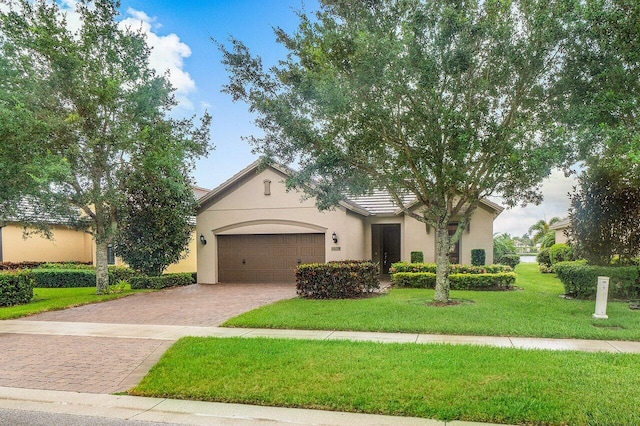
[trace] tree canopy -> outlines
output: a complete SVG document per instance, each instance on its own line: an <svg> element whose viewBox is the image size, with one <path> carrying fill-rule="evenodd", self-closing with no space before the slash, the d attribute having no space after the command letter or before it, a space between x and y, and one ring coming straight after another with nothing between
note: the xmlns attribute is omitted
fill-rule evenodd
<svg viewBox="0 0 640 426"><path fill-rule="evenodd" d="M300 24L294 35L276 28L276 38L289 52L277 66L265 71L259 57L253 56L242 42L232 38L230 47L219 45L231 79L224 90L236 100L247 101L265 135L248 137L258 152L283 163L298 163L299 169L287 182L289 186L301 188L316 198L320 208L333 207L346 193L363 194L378 188L387 190L404 213L435 228L437 245L437 270L436 301L448 301L448 251L460 237L482 197L500 193L509 205L540 201L539 183L565 156L564 132L555 125L550 98L557 95L567 24L573 2L524 0L504 2L484 1L387 0L367 1L325 0L315 17L299 12ZM455 220L459 229L450 237L446 226ZM402 202L411 194L421 207Z"/></svg>
<svg viewBox="0 0 640 426"><path fill-rule="evenodd" d="M24 119L25 129L14 126L9 138L3 137L0 163L13 162L6 155L13 155L21 173L45 164L51 165L55 173L35 174L34 180L45 182L39 186L38 198L55 199L59 205L79 210L90 222L90 229L96 242L97 290L102 293L108 283L107 268L107 246L113 242L126 204L125 176L139 165L134 161L148 150L151 136L161 134L180 149L163 155L175 156L177 165L191 164L196 157L205 154L209 146L209 116L205 114L198 126L193 119L177 120L168 115L174 105L173 90L165 76L159 75L149 67L149 48L142 33L130 28L121 28L117 22L119 2L112 0L80 0L76 5L80 23L78 30L70 29L57 2L20 0L7 0L9 10L0 12L0 64L9 74L3 74L0 89L0 115ZM35 144L37 157L30 162L29 153Z"/></svg>
<svg viewBox="0 0 640 426"><path fill-rule="evenodd" d="M571 203L569 214L571 224L568 230L569 239L577 255L596 265L609 265L614 256L619 256L621 263L629 262L640 254L640 187L633 183L625 172L613 167L593 165L579 177L579 186L571 195Z"/></svg>

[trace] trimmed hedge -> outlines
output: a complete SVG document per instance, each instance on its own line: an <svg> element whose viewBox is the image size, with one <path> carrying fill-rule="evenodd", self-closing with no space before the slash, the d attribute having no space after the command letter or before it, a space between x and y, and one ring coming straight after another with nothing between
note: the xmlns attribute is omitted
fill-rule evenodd
<svg viewBox="0 0 640 426"><path fill-rule="evenodd" d="M131 289L161 289L170 287L183 286L189 285L194 283L193 277L191 273L172 273L170 274L166 274L159 276L147 277L149 276L136 276L129 279Z"/></svg>
<svg viewBox="0 0 640 426"><path fill-rule="evenodd" d="M453 273L449 274L450 288L453 290L512 290L517 276L514 272L499 272L497 273ZM436 280L436 274L431 272L399 272L392 275L392 281L395 286L402 288L435 288Z"/></svg>
<svg viewBox="0 0 640 426"><path fill-rule="evenodd" d="M452 264L450 267L450 274L491 274L505 272L513 272L512 267L505 265L492 265L476 266L470 265ZM436 263L416 263L398 262L391 265L390 272L392 274L400 272L427 272L436 274Z"/></svg>
<svg viewBox="0 0 640 426"><path fill-rule="evenodd" d="M72 269L68 270L55 268L49 269L39 269L31 270L34 278L34 286L38 288L67 288L88 287L92 287L96 286L96 277L95 270L91 269Z"/></svg>
<svg viewBox="0 0 640 426"><path fill-rule="evenodd" d="M306 264L296 267L296 287L298 295L305 298L322 299L335 299L356 298L380 288L379 275L379 264L368 261L342 261L322 264Z"/></svg>
<svg viewBox="0 0 640 426"><path fill-rule="evenodd" d="M19 272L6 272L0 273L0 306L3 307L29 303L33 297L33 277L30 271L21 271Z"/></svg>
<svg viewBox="0 0 640 426"><path fill-rule="evenodd" d="M553 265L553 269L563 284L566 294L579 299L587 299L595 297L597 290L597 280L598 276L606 276L610 277L609 288L609 297L617 299L636 299L640 298L640 269L638 266L610 267L587 265L585 261L576 261L572 262L560 262Z"/></svg>
<svg viewBox="0 0 640 426"><path fill-rule="evenodd" d="M91 264L87 263L77 262L51 262L51 263L39 261L27 261L23 262L0 262L0 271L6 271L28 269L33 269L41 267L59 267L63 269L74 269L75 266L91 267Z"/></svg>
<svg viewBox="0 0 640 426"><path fill-rule="evenodd" d="M549 257L549 261L552 266L557 263L562 262L575 260L573 254L573 249L568 245L563 243L559 243L551 246L548 252Z"/></svg>
<svg viewBox="0 0 640 426"><path fill-rule="evenodd" d="M486 261L486 254L484 249L472 249L471 252L471 262L473 266L481 266L485 265Z"/></svg>
<svg viewBox="0 0 640 426"><path fill-rule="evenodd" d="M46 288L64 288L87 287L92 287L96 286L96 273L94 267L85 265L76 265L71 269L60 269L57 265L52 267L50 265L31 270L34 274L35 283L35 287ZM109 283L114 284L122 280L127 281L134 277L139 275L137 272L130 268L118 266L108 266L109 279Z"/></svg>
<svg viewBox="0 0 640 426"><path fill-rule="evenodd" d="M411 263L423 263L424 261L424 256L422 251L411 251L410 254Z"/></svg>

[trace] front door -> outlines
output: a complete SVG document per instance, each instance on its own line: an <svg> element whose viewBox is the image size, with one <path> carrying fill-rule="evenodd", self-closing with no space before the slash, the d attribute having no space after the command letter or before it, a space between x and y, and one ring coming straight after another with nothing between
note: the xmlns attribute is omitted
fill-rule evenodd
<svg viewBox="0 0 640 426"><path fill-rule="evenodd" d="M394 263L401 261L401 231L400 224L376 224L372 226L372 260L380 264L381 274L388 274L390 266Z"/></svg>

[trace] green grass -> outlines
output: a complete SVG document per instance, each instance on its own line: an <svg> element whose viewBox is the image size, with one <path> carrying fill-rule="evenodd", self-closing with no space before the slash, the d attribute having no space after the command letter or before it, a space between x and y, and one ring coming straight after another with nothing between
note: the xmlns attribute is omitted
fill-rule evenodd
<svg viewBox="0 0 640 426"><path fill-rule="evenodd" d="M440 334L512 336L628 340L640 341L640 311L629 310L629 303L611 301L608 305L609 320L596 320L592 318L595 301L566 300L559 297L563 292L562 283L552 274L540 274L536 264L520 264L516 269L518 276L516 284L521 290L505 292L452 291L450 297L464 301L460 306L432 307L427 305L433 298L433 290L409 289L393 289L387 295L355 300L316 300L296 299L286 300L254 310L229 320L223 324L230 327L347 330L398 332L414 332Z"/></svg>
<svg viewBox="0 0 640 426"><path fill-rule="evenodd" d="M96 287L76 288L34 288L34 297L31 302L27 304L0 308L0 320L16 318L30 315L53 310L58 310L81 305L106 301L123 297L148 290L132 290L128 287L121 293L102 295L96 295Z"/></svg>
<svg viewBox="0 0 640 426"><path fill-rule="evenodd" d="M496 423L566 425L640 424L640 377L637 373L640 355L505 349L477 346L386 344L366 342L286 340L282 339L247 339L185 338L178 341L130 394L148 396L306 408Z"/></svg>

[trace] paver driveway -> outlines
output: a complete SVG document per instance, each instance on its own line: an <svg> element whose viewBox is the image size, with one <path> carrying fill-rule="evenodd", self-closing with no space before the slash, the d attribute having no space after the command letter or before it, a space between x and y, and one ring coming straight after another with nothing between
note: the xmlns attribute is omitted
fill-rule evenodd
<svg viewBox="0 0 640 426"><path fill-rule="evenodd" d="M93 337L33 335L3 333L0 320L0 386L98 393L109 393L125 390L136 384L139 380L173 342L164 340ZM130 296L122 299L25 317L22 321L45 321L126 324L203 326L217 326L229 318L241 313L278 300L295 297L295 286L291 284L222 284L218 285L195 285Z"/></svg>

